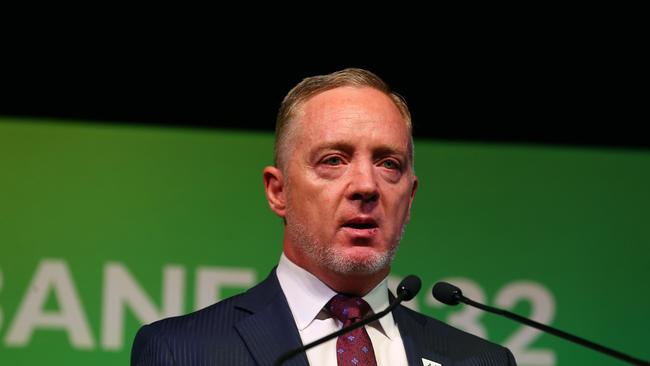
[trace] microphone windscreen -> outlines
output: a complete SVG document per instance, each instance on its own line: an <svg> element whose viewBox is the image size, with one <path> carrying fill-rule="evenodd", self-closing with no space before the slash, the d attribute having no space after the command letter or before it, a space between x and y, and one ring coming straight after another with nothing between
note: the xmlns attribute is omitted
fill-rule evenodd
<svg viewBox="0 0 650 366"><path fill-rule="evenodd" d="M450 305L456 305L459 303L458 296L462 296L462 291L457 287L453 285L442 281L435 284L432 290L433 297L437 300L445 304Z"/></svg>
<svg viewBox="0 0 650 366"><path fill-rule="evenodd" d="M417 276L413 275L409 275L402 280L398 286L397 291L397 295L403 294L403 301L408 301L414 298L421 288L421 280Z"/></svg>

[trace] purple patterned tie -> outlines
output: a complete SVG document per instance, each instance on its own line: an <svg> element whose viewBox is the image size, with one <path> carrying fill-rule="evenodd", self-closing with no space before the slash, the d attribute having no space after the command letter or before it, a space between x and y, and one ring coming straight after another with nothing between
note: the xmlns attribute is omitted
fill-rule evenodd
<svg viewBox="0 0 650 366"><path fill-rule="evenodd" d="M375 366L377 365L372 344L365 327L361 327L338 337L337 342L337 360L339 366ZM361 320L370 308L367 302L358 297L350 297L340 294L332 298L328 304L329 311L341 321L344 327Z"/></svg>

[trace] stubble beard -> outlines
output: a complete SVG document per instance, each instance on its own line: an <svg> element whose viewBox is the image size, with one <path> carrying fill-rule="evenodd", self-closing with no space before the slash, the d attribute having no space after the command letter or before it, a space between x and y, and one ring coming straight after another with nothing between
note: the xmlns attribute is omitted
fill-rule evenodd
<svg viewBox="0 0 650 366"><path fill-rule="evenodd" d="M375 251L362 258L353 257L345 253L345 249L338 247L334 247L320 242L308 227L298 220L296 215L292 215L292 211L288 207L286 229L291 240L301 253L314 263L321 267L339 274L350 275L371 275L388 268L391 264L397 251L406 226L406 222L402 224L400 234L395 243L391 245L390 249L382 252Z"/></svg>

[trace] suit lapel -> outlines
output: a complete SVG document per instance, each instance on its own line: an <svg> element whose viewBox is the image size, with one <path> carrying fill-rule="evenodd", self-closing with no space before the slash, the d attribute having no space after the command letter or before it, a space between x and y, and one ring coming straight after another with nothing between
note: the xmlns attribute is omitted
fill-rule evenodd
<svg viewBox="0 0 650 366"><path fill-rule="evenodd" d="M256 362L260 365L272 365L279 356L288 351L301 346L302 342L285 297L281 289L274 269L267 279L241 297L236 306L239 310L248 312L252 314L236 324L236 328ZM291 366L308 366L306 354L302 353L287 361L284 365Z"/></svg>
<svg viewBox="0 0 650 366"><path fill-rule="evenodd" d="M401 305L392 312L399 329L400 333L405 349L409 365L414 366L423 366L423 359L425 359L436 362L443 366L453 366L453 362L448 358L443 356L443 352L445 341L435 332L431 332L426 323L426 318L422 317L417 317L410 313L410 310Z"/></svg>

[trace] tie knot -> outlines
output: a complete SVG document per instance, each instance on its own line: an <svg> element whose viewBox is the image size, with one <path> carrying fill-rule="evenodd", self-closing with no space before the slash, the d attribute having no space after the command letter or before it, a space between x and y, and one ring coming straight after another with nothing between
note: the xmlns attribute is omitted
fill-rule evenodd
<svg viewBox="0 0 650 366"><path fill-rule="evenodd" d="M351 297L346 295L338 294L332 298L328 304L328 308L330 312L346 325L357 321L364 317L370 308L369 304L366 301L359 297Z"/></svg>

